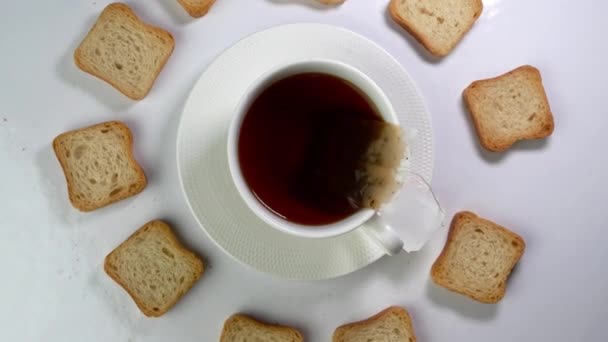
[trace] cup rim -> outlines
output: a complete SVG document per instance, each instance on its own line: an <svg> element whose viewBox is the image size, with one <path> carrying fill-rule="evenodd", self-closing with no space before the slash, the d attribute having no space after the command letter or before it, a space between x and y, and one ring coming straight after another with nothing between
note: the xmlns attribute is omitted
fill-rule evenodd
<svg viewBox="0 0 608 342"><path fill-rule="evenodd" d="M345 73L357 78L366 84L366 88L373 89L374 94L370 94L362 89L361 85L351 79L346 80L361 91L376 108L385 120L398 124L397 116L388 98L377 84L365 74L354 67L339 61L327 59L309 59L280 65L266 72L256 79L246 90L235 108L235 113L230 124L228 134L228 161L231 177L237 190L247 206L255 215L272 227L286 233L300 237L315 238L327 238L347 233L359 227L374 216L375 210L368 208L360 209L348 217L332 223L321 225L307 225L288 221L263 203L250 189L241 171L238 155L238 143L242 123L252 102L272 83L289 76L307 72L319 72L346 79L340 75L331 72L315 70L314 66L328 66L334 70L339 69ZM312 67L307 71L297 71L289 74L290 70ZM383 112L380 108L384 108Z"/></svg>

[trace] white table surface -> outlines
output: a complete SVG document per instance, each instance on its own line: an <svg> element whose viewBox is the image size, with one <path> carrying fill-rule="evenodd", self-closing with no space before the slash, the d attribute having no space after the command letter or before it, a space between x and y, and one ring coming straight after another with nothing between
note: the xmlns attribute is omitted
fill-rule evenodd
<svg viewBox="0 0 608 342"><path fill-rule="evenodd" d="M411 313L419 341L607 341L608 295L608 165L605 136L608 123L606 96L608 50L606 43L608 2L599 0L486 0L482 17L452 54L442 60L433 59L387 18L387 0L350 0L338 9L322 9L304 0L219 0L206 17L192 21L173 0L128 1L141 17L174 33L176 49L148 97L134 103L103 83L75 68L72 53L107 1L58 0L54 1L6 1L1 5L0 24L0 288L0 341L217 341L225 318L238 311L301 328L310 341L328 341L335 326L370 315L391 304L405 305ZM458 210L469 209L521 233L527 243L526 252L509 282L506 297L497 305L482 305L432 285L428 272L447 235L444 228L422 252L387 257L356 273L329 281L295 282L274 278L243 266L222 253L199 228L188 209L178 183L175 155L176 124L189 90L211 60L236 41L256 31L283 23L320 22L342 26L372 39L397 58L416 80L432 115L436 152L436 166L433 184L450 217ZM189 246L205 257L210 266L199 283L166 315L155 320L143 317L126 293L105 275L102 268L104 256L142 224L157 217L169 221ZM49 143L63 131L111 119L124 120L134 131L136 155L150 179L142 194L89 214L79 213L68 204L65 182ZM541 69L557 126L551 139L519 144L505 154L489 154L480 148L461 101L461 92L472 80L491 77L528 62Z"/></svg>

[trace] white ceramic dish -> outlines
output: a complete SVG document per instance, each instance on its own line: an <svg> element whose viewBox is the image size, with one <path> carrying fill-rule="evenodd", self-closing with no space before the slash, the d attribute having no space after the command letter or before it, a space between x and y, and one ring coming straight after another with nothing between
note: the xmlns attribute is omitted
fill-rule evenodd
<svg viewBox="0 0 608 342"><path fill-rule="evenodd" d="M360 231L355 230L339 236L323 239L303 239L286 234L272 228L252 213L239 195L231 179L228 166L226 141L230 122L243 95L255 80L276 66L309 59L325 59L339 61L355 67L367 75L381 88L392 104L402 125L418 133L410 147L410 169L430 181L433 165L432 140L429 118L421 98L408 74L396 60L370 40L347 30L322 24L294 24L277 27L256 33L242 40L224 52L208 67L194 87L185 106L178 129L177 160L182 188L194 216L211 239L223 250L237 260L258 270L286 278L307 280L331 278L349 273L368 265L384 255L384 250L371 241Z"/></svg>
<svg viewBox="0 0 608 342"><path fill-rule="evenodd" d="M338 61L317 59L309 59L286 65L280 65L254 82L245 94L234 112L233 119L228 135L228 164L235 186L248 206L257 216L268 224L286 233L305 238L325 238L337 236L357 228L370 219L376 212L371 209L361 210L343 220L322 226L318 226L313 229L309 226L294 223L286 220L275 214L261 203L249 188L241 172L238 154L238 142L242 122L252 102L271 84L281 79L294 74L309 72L318 72L333 75L348 81L368 97L385 121L398 124L398 120L390 102L374 82L358 70Z"/></svg>

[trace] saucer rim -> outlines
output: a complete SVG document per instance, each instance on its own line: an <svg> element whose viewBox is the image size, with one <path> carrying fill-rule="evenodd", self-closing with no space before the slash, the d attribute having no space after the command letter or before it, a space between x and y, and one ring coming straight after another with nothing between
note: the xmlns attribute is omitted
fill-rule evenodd
<svg viewBox="0 0 608 342"><path fill-rule="evenodd" d="M277 26L261 30L243 38L220 53L204 70L191 89L180 116L177 131L176 158L180 187L189 208L197 223L211 241L216 245L226 254L239 263L260 272L284 279L305 280L314 280L329 279L345 275L361 269L380 259L384 254L375 255L364 262L349 269L313 277L288 275L261 268L256 265L236 256L214 238L202 222L194 207L187 190L182 167L182 142L185 130L184 123L188 110L188 106L201 82L203 82L211 69L218 64L221 60L230 50L238 48L242 44L266 34L271 34L281 30L298 29L302 30L305 35L307 30L334 30L363 41L371 48L375 48L376 50L392 60L395 65L407 80L409 86L414 89L410 92L414 94L422 110L421 116L426 120L427 136L425 149L427 153L425 157L427 173L422 176L430 182L433 171L433 146L431 118L429 114L420 91L404 67L391 55L381 47L369 39L345 28L331 25L314 23L297 23ZM338 59L337 62L348 63Z"/></svg>

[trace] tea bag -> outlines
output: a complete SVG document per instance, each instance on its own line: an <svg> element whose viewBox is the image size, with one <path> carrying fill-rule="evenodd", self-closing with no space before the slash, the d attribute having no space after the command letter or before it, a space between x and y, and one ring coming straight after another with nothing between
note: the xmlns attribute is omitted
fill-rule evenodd
<svg viewBox="0 0 608 342"><path fill-rule="evenodd" d="M333 122L323 122L320 127L308 154L306 167L307 173L301 175L298 190L300 194L305 193L314 194L313 198L331 199L327 202L339 203L339 199L345 200L345 205L356 208L368 208L377 209L389 201L401 186L398 180L398 176L404 160L406 148L404 135L402 130L399 126L378 120L338 120Z"/></svg>
<svg viewBox="0 0 608 342"><path fill-rule="evenodd" d="M382 205L390 201L401 185L398 181L399 172L404 161L405 155L405 140L401 128L396 125L384 122L372 122L374 135L368 142L368 147L360 158L358 168L355 170L359 191L349 194L351 201L359 207L377 209Z"/></svg>

